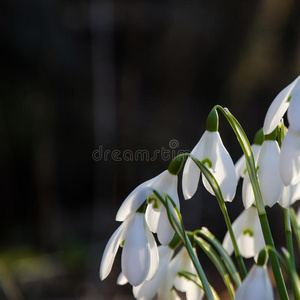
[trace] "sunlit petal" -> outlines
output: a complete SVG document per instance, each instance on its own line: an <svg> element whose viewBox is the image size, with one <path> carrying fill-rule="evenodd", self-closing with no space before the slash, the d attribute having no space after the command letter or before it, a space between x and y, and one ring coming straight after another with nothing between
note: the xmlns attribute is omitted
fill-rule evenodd
<svg viewBox="0 0 300 300"><path fill-rule="evenodd" d="M283 185L279 173L279 169L278 165L280 149L276 141L267 140L263 142L260 152L257 164L258 165L258 169L257 173L263 199L265 205L272 207L278 200L282 198L283 189Z"/></svg>
<svg viewBox="0 0 300 300"><path fill-rule="evenodd" d="M270 134L276 127L279 123L288 108L290 104L288 100L294 87L298 81L299 77L281 91L275 98L271 104L267 112L264 122L263 130L265 135Z"/></svg>
<svg viewBox="0 0 300 300"><path fill-rule="evenodd" d="M272 287L266 268L259 266L254 265L251 269L248 275L241 285L238 289L235 296L234 300L273 300L274 298Z"/></svg>
<svg viewBox="0 0 300 300"><path fill-rule="evenodd" d="M126 237L122 253L122 257L121 262L122 266L122 270L129 283L134 286L141 284L147 277L149 271L151 259L149 248L149 242L147 238L146 229L144 219L144 215L138 212L134 217L133 223L126 236Z"/></svg>
<svg viewBox="0 0 300 300"><path fill-rule="evenodd" d="M290 128L294 131L298 133L300 133L300 117L299 119L300 113L300 79L299 81L300 76L297 78L298 80L291 93L290 106L288 110L287 115L289 123Z"/></svg>
<svg viewBox="0 0 300 300"><path fill-rule="evenodd" d="M101 262L99 276L100 274L100 279L103 280L108 276L110 272L117 252L120 244L122 241L123 233L124 229L127 225L126 221L125 223L124 221L117 229L111 237L108 242L105 248L102 258Z"/></svg>
<svg viewBox="0 0 300 300"><path fill-rule="evenodd" d="M300 133L296 133L291 129L289 129L283 141L279 158L279 168L280 176L282 181L286 186L291 184L292 185L296 184L300 179Z"/></svg>
<svg viewBox="0 0 300 300"><path fill-rule="evenodd" d="M253 190L249 176L248 172L247 172L244 178L243 184L242 187L242 198L245 209L247 209L252 205L255 203L255 199Z"/></svg>
<svg viewBox="0 0 300 300"><path fill-rule="evenodd" d="M134 297L140 300L149 300L153 299L163 281L168 269L168 265L170 260L173 253L173 249L172 251L168 246L160 246L158 247L159 259L159 266L157 272L154 277L150 280L148 280L144 281L141 285L134 287L133 286L133 291Z"/></svg>
<svg viewBox="0 0 300 300"><path fill-rule="evenodd" d="M198 167L194 162L192 159L188 158L185 164L183 172L182 181L182 189L184 197L186 200L191 198L195 193L197 190L199 182L200 175L200 171ZM193 150L192 153L190 154L193 154Z"/></svg>

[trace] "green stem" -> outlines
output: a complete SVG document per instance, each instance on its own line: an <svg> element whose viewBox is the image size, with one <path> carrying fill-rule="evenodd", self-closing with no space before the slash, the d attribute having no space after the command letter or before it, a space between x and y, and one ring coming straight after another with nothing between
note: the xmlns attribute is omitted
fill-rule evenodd
<svg viewBox="0 0 300 300"><path fill-rule="evenodd" d="M296 238L298 246L298 250L300 251L300 231L299 227L297 223L297 219L295 211L291 206L289 209L290 213L290 217L294 232L294 234Z"/></svg>
<svg viewBox="0 0 300 300"><path fill-rule="evenodd" d="M290 212L288 208L283 208L284 214L285 226L285 230L286 238L287 248L290 254L291 262L295 270L295 260L293 243L292 230L291 225Z"/></svg>
<svg viewBox="0 0 300 300"><path fill-rule="evenodd" d="M290 265L292 269L291 272L294 272L293 275L296 271L295 264L295 260L293 243L292 230L291 225L290 210L287 208L283 208L284 213L285 233L286 237L287 249L289 253L289 259ZM293 291L294 297L295 299L299 299L299 292L295 283L293 281Z"/></svg>
<svg viewBox="0 0 300 300"><path fill-rule="evenodd" d="M246 278L247 274L247 271L241 254L233 231L231 223L226 206L224 202L225 201L218 201L225 220L228 230L230 236L232 241L236 259L241 272L242 277L243 279Z"/></svg>

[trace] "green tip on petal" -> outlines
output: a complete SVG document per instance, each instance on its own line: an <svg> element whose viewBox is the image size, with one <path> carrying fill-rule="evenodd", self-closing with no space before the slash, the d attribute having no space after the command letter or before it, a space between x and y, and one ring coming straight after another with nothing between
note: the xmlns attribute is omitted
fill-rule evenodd
<svg viewBox="0 0 300 300"><path fill-rule="evenodd" d="M143 213L144 214L146 209L147 203L147 201L144 201L142 205L137 209L136 213Z"/></svg>
<svg viewBox="0 0 300 300"><path fill-rule="evenodd" d="M268 257L267 252L264 247L259 253L258 256L256 265L257 264L258 266L262 266L262 267L266 265Z"/></svg>
<svg viewBox="0 0 300 300"><path fill-rule="evenodd" d="M265 135L265 140L274 141L276 140L277 134L277 128L274 128L276 129L272 131L274 132L269 133L271 134Z"/></svg>
<svg viewBox="0 0 300 300"><path fill-rule="evenodd" d="M219 124L219 120L217 111L218 110L214 109L209 113L206 124L206 130L210 132L214 132L218 131Z"/></svg>
<svg viewBox="0 0 300 300"><path fill-rule="evenodd" d="M184 159L185 161L185 156L181 155L175 157L171 162L168 168L169 173L173 175L178 175L183 165Z"/></svg>
<svg viewBox="0 0 300 300"><path fill-rule="evenodd" d="M262 145L263 142L265 137L263 132L263 128L260 129L260 131L259 129L255 135L254 140L254 144L257 145Z"/></svg>

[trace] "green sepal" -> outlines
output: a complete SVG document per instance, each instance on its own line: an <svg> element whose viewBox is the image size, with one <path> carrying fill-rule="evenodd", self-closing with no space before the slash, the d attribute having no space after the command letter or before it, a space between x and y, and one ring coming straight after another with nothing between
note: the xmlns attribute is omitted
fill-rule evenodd
<svg viewBox="0 0 300 300"><path fill-rule="evenodd" d="M178 175L183 165L185 158L185 157L180 155L176 157L171 161L171 162L168 168L169 173L173 175Z"/></svg>
<svg viewBox="0 0 300 300"><path fill-rule="evenodd" d="M143 213L144 214L146 209L147 203L147 201L144 201L142 205L136 210L136 213Z"/></svg>
<svg viewBox="0 0 300 300"><path fill-rule="evenodd" d="M264 248L259 252L256 265L261 266L262 266L262 267L266 265L268 258L267 252L265 248Z"/></svg>
<svg viewBox="0 0 300 300"><path fill-rule="evenodd" d="M208 116L206 124L206 130L210 132L214 132L218 131L219 123L219 119L218 114L216 109L212 109Z"/></svg>
<svg viewBox="0 0 300 300"><path fill-rule="evenodd" d="M265 137L263 132L263 128L260 129L260 131L259 129L255 135L254 140L254 144L257 145L262 145L263 142Z"/></svg>
<svg viewBox="0 0 300 300"><path fill-rule="evenodd" d="M265 137L266 142L267 140L271 141L275 141L277 136L277 128L270 133L271 134L265 135Z"/></svg>

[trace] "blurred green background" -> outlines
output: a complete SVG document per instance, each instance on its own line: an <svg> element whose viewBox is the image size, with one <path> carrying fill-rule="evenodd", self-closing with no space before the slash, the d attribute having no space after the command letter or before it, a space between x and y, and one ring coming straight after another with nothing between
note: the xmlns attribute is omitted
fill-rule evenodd
<svg viewBox="0 0 300 300"><path fill-rule="evenodd" d="M262 125L267 108L276 95L300 74L300 2L296 0L198 1L159 0L88 1L82 0L2 0L0 6L0 188L1 207L0 228L0 300L132 299L130 286L120 287L115 284L120 268L119 255L109 278L101 283L98 277L99 265L106 242L118 225L114 220L118 207L134 187L166 169L171 158L160 155L165 150L172 154L181 150L190 151L198 141L205 129L206 116L215 104L226 105L242 124L250 140ZM193 199L182 203L182 212L188 230L206 226L222 240L226 230L215 200L201 186ZM236 161L242 153L234 136L225 120L221 118L220 130L225 145ZM139 150L160 154L154 159L127 159L122 156L123 152L134 153ZM234 203L227 205L233 220L242 210L241 197L238 193ZM205 267L213 284L218 281L210 264L203 258ZM273 208L272 215L275 220L282 216L278 208ZM271 220L272 229L280 235L281 227ZM99 155L106 150L106 157Z"/></svg>

